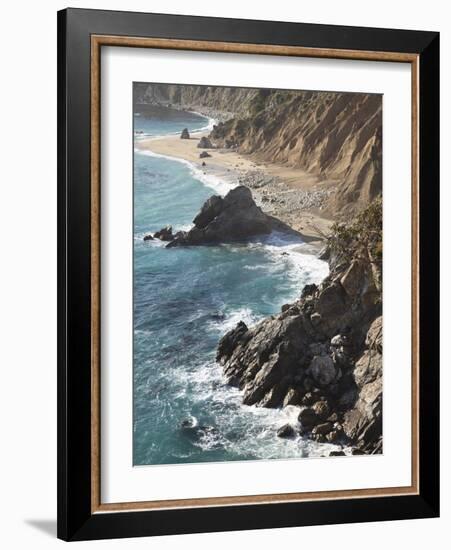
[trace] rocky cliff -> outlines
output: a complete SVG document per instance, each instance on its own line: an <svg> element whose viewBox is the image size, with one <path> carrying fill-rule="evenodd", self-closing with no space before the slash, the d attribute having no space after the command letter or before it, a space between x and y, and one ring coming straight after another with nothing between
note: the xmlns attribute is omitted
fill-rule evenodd
<svg viewBox="0 0 451 550"><path fill-rule="evenodd" d="M234 148L261 161L278 163L302 169L328 181L335 181L336 186L325 206L325 212L334 218L347 216L362 209L381 193L382 179L382 96L375 94L303 91L266 90L240 88L146 84L136 84L134 92L136 102L171 105L187 109L200 109L209 112L226 114L210 135L210 139L220 147Z"/></svg>
<svg viewBox="0 0 451 550"><path fill-rule="evenodd" d="M354 453L374 453L382 451L382 346L381 253L382 210L380 201L376 201L350 224L335 226L324 253L330 263L330 274L319 286L307 285L297 301L283 306L281 313L272 316L249 328L242 322L224 336L218 345L217 360L222 366L228 382L243 389L243 404L270 407L295 405L300 407L299 426L285 426L280 435L286 437L293 435L299 428L301 433L320 442L337 442L354 445Z"/></svg>

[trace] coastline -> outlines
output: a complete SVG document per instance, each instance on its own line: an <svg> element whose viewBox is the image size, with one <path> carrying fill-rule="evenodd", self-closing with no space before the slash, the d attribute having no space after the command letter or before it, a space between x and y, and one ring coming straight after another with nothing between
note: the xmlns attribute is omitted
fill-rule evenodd
<svg viewBox="0 0 451 550"><path fill-rule="evenodd" d="M281 410L293 405L297 415L276 430L278 440L285 439L331 445L329 456L382 453L381 405L382 385L382 364L380 274L373 264L361 258L361 246L374 259L381 247L380 227L381 211L376 202L353 220L351 235L357 235L353 241L322 212L337 189L337 181L320 179L303 170L260 160L259 153L241 154L234 149L236 141L233 137L225 141L218 133L217 148L207 141L199 148L199 140L208 137L215 120L209 115L207 125L189 135L142 136L135 140L135 150L142 154L166 158L187 165L192 176L220 195L226 195L239 213L241 203L250 211L250 205L243 199L250 198L255 219L263 218L279 255L290 264L299 252L308 261L318 261L318 250L324 247L324 254L319 254L329 272L318 281L304 283L302 291L276 308L276 313L267 315L258 323L240 321L223 335L217 347L216 362L221 366L228 385L241 389L242 405ZM229 212L220 198L210 196L195 219L193 230L169 236L154 234L153 238L171 241L168 247L214 242L203 238L202 231L223 212ZM219 239L236 231L252 235L254 218L239 215L225 223L226 232L220 233L221 226L208 229ZM287 249L286 236L295 233L291 251L280 250L279 238ZM172 186L163 180L162 193L172 192ZM190 181L185 172L180 182ZM188 195L180 194L178 200L185 201ZM364 240L367 233L372 236L368 242ZM287 276L286 264L281 273ZM343 245L347 253L340 252Z"/></svg>
<svg viewBox="0 0 451 550"><path fill-rule="evenodd" d="M209 135L207 130L190 133L190 139L181 139L179 135L173 135L135 140L135 148L149 154L159 155L191 163L205 178L225 182L229 188L239 185L245 185L251 189L255 201L266 214L273 216L285 223L300 234L302 238L315 252L321 247L324 235L328 233L333 221L320 214L321 204L331 191L334 182L320 182L318 178L301 170L281 165L258 162L250 157L229 149L201 149L197 147L200 139ZM201 151L207 151L211 156L203 159L199 158ZM210 125L214 122L210 118Z"/></svg>

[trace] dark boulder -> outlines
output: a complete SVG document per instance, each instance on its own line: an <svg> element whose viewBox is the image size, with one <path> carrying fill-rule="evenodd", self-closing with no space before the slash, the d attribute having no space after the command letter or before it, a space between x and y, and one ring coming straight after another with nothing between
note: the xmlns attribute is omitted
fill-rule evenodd
<svg viewBox="0 0 451 550"><path fill-rule="evenodd" d="M312 407L313 410L320 419L323 420L327 419L330 413L330 407L327 401L325 400L320 400L315 403Z"/></svg>
<svg viewBox="0 0 451 550"><path fill-rule="evenodd" d="M286 424L279 428L277 432L277 436L280 438L292 438L294 437L296 433L293 427L289 424Z"/></svg>
<svg viewBox="0 0 451 550"><path fill-rule="evenodd" d="M155 240L154 239L154 237L150 234L146 234L143 239L145 241Z"/></svg>
<svg viewBox="0 0 451 550"><path fill-rule="evenodd" d="M208 137L204 136L199 140L199 142L197 146L199 148L207 149L211 149L214 148L212 143Z"/></svg>
<svg viewBox="0 0 451 550"><path fill-rule="evenodd" d="M210 155L207 151L202 151L199 156L199 158L203 159L204 158L209 158L211 157L211 153Z"/></svg>
<svg viewBox="0 0 451 550"><path fill-rule="evenodd" d="M326 422L317 425L313 428L312 433L315 434L326 435L330 433L333 429L333 424L330 422Z"/></svg>
<svg viewBox="0 0 451 550"><path fill-rule="evenodd" d="M171 241L175 238L172 232L172 226L166 226L160 230L155 233L154 234L154 238L157 238L163 241Z"/></svg>
<svg viewBox="0 0 451 550"><path fill-rule="evenodd" d="M299 413L298 419L305 431L306 430L310 430L321 422L321 420L312 408L305 408Z"/></svg>
<svg viewBox="0 0 451 550"><path fill-rule="evenodd" d="M189 132L187 128L184 128L181 134L181 139L190 139L190 135Z"/></svg>

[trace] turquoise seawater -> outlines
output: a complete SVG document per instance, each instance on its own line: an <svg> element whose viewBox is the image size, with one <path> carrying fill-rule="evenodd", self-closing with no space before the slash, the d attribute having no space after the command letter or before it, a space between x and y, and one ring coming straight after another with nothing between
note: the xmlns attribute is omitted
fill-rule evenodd
<svg viewBox="0 0 451 550"><path fill-rule="evenodd" d="M327 273L327 265L311 255L297 252L300 243L278 234L247 244L242 244L166 249L160 241L143 241L143 236L170 223L175 230L187 229L204 201L214 193L225 193L230 187L223 182L207 179L189 163L135 151L134 162L134 465L164 464L299 457L321 454L321 445L301 439L283 441L275 436L278 427L297 416L295 407L278 410L242 406L240 390L226 386L220 367L214 361L217 344L222 335L241 319L250 325L264 317L280 311L281 305L297 297L306 283L319 282ZM181 131L186 126L191 132L209 125L209 120L197 114L162 111L149 117L135 116L135 130L142 129L151 135L163 135ZM203 429L185 430L181 425L186 419Z"/></svg>

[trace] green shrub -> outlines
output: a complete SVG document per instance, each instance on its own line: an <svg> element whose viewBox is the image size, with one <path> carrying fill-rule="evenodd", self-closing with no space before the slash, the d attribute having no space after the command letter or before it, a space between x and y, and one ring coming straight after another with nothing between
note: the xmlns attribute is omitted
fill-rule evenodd
<svg viewBox="0 0 451 550"><path fill-rule="evenodd" d="M372 201L370 205L362 211L349 223L335 223L331 229L331 233L328 237L328 244L330 251L345 260L350 260L355 257L361 257L368 258L373 262L382 262L382 198L379 197Z"/></svg>

